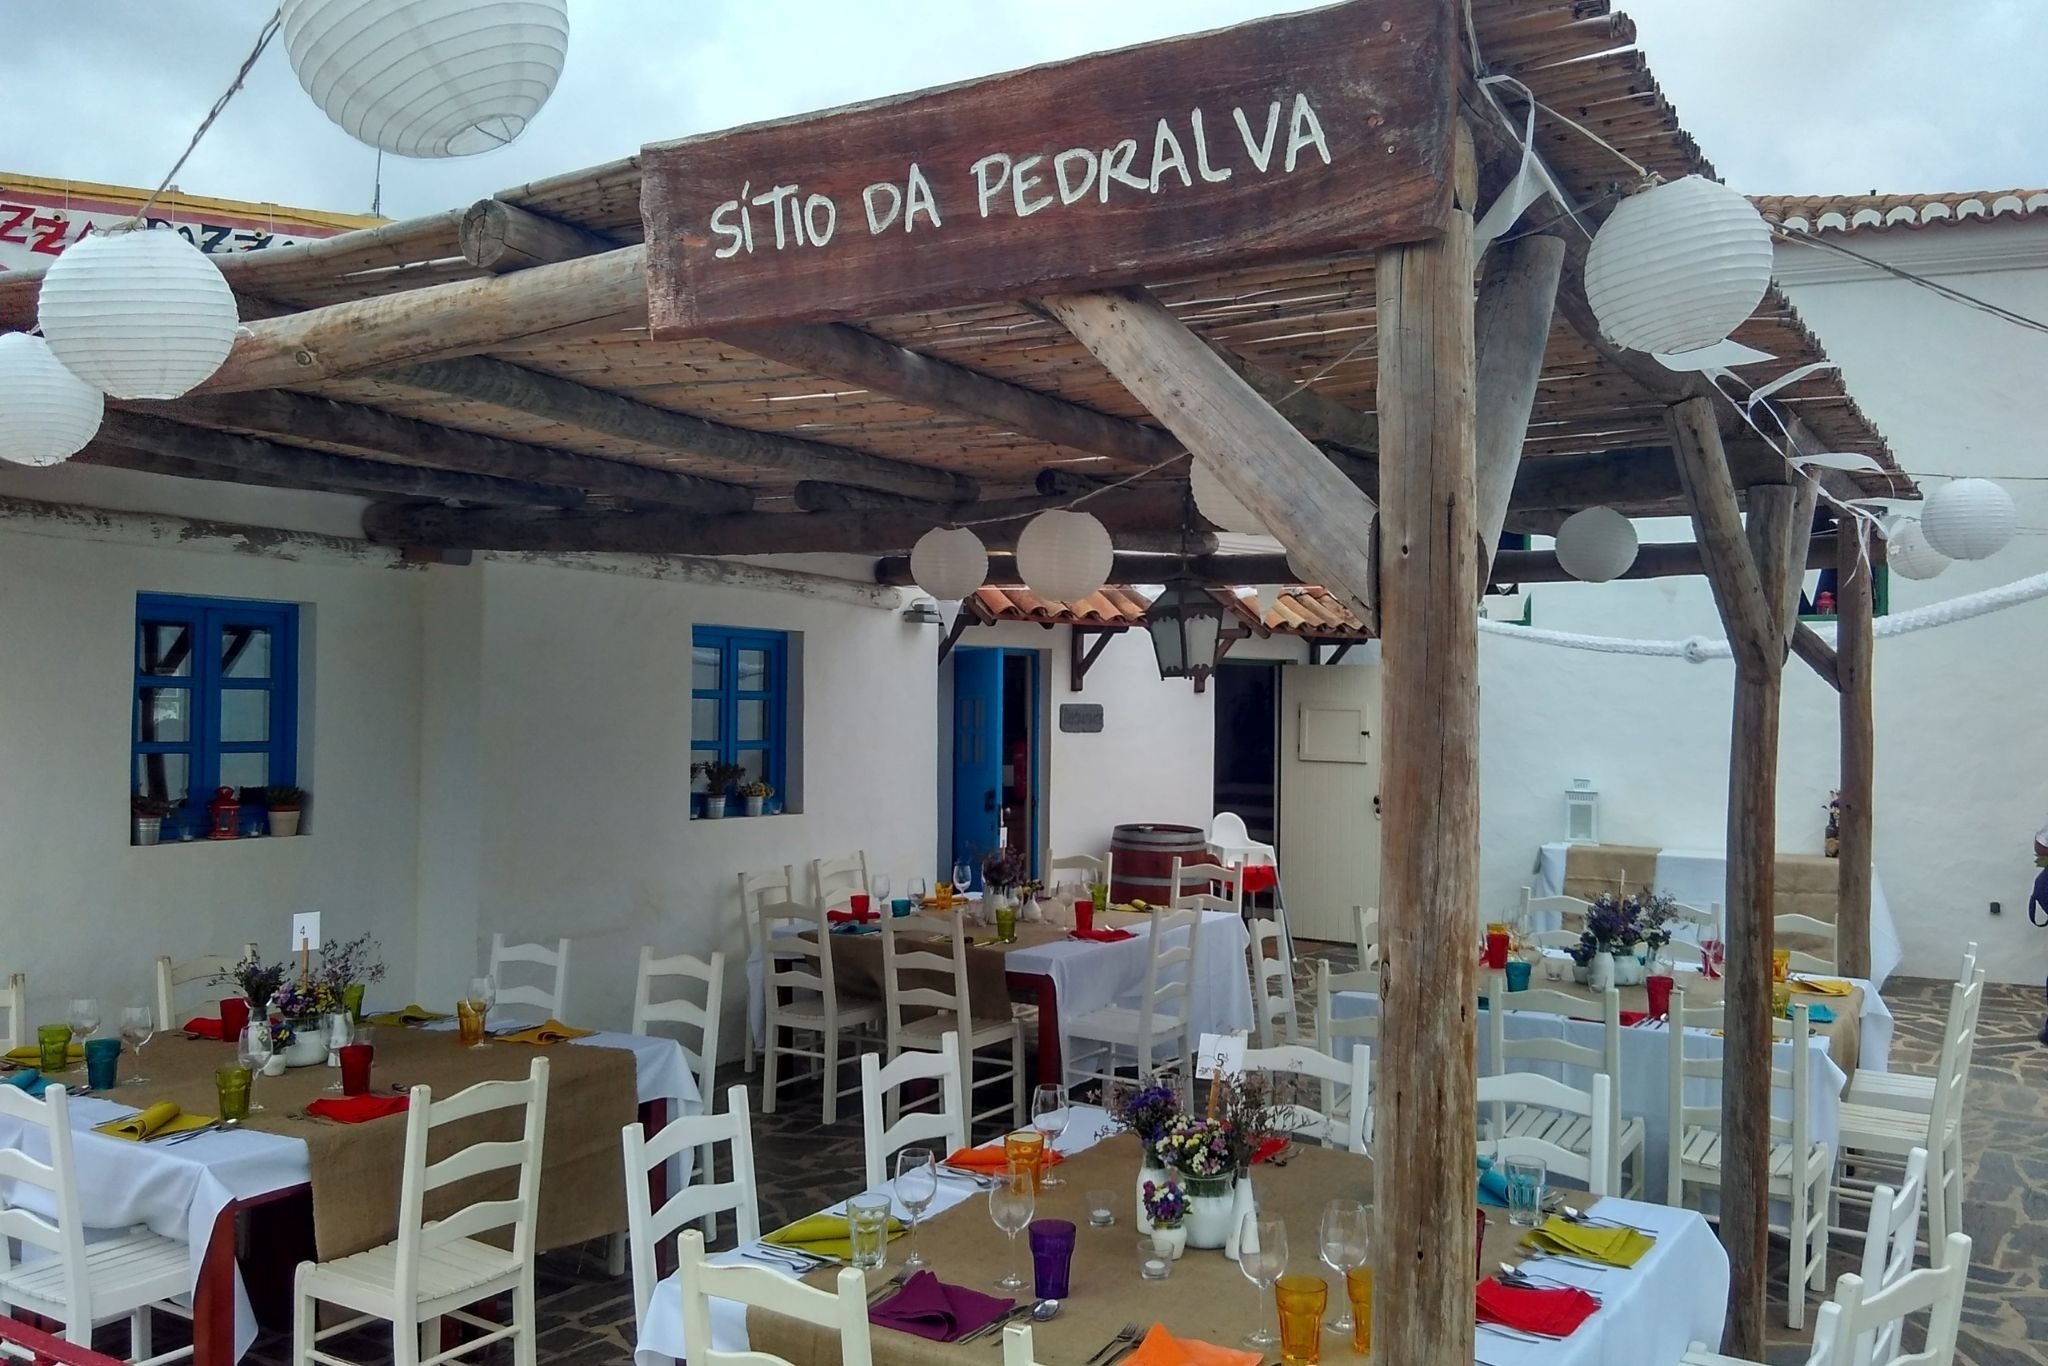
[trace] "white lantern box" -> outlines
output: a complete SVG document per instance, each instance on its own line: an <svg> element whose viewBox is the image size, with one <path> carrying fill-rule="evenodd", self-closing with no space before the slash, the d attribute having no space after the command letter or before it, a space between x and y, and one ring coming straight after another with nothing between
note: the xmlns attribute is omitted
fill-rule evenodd
<svg viewBox="0 0 2048 1366"><path fill-rule="evenodd" d="M940 602L958 601L975 592L985 581L988 570L988 554L978 536L967 528L935 528L923 534L913 546L910 558L911 575L917 586Z"/></svg>
<svg viewBox="0 0 2048 1366"><path fill-rule="evenodd" d="M1112 540L1098 519L1085 512L1053 510L1037 514L1019 537L1015 552L1019 574L1032 592L1045 599L1069 604L1094 594L1104 586L1115 562Z"/></svg>
<svg viewBox="0 0 2048 1366"><path fill-rule="evenodd" d="M1950 560L1977 560L1987 558L2006 546L2016 530L2017 512L2013 497L1996 482L1980 478L1963 478L1946 483L1927 498L1918 523L1927 545Z"/></svg>
<svg viewBox="0 0 2048 1366"><path fill-rule="evenodd" d="M1641 191L1622 201L1600 227L1589 250L1584 273L1587 298L1603 333L1622 347L1653 353L1685 353L1721 343L1755 311L1770 283L1773 264L1771 228L1741 193L1696 174Z"/></svg>
<svg viewBox="0 0 2048 1366"><path fill-rule="evenodd" d="M234 294L216 265L176 229L166 227L92 233L71 246L49 267L38 297L38 321L54 355L81 380L118 399L166 399L179 397L212 375L227 357L240 327Z"/></svg>
<svg viewBox="0 0 2048 1366"><path fill-rule="evenodd" d="M64 461L84 447L97 431L103 417L104 395L69 371L55 356L43 339L24 333L0 334L0 459L29 466L48 466Z"/></svg>
<svg viewBox="0 0 2048 1366"><path fill-rule="evenodd" d="M1638 554L1637 536L1631 520L1611 508L1598 507L1580 510L1560 525L1556 538L1556 552L1560 566L1574 577L1586 582L1606 582L1619 576L1632 566Z"/></svg>

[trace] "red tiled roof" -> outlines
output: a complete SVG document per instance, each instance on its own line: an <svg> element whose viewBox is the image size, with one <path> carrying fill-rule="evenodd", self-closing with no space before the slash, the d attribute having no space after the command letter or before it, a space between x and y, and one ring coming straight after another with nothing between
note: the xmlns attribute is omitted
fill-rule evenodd
<svg viewBox="0 0 2048 1366"><path fill-rule="evenodd" d="M1009 621L1051 626L1060 625L1142 627L1149 600L1128 588L1109 586L1075 603L1061 603L1039 597L1023 587L985 587L978 589L970 601L974 612L985 622Z"/></svg>
<svg viewBox="0 0 2048 1366"><path fill-rule="evenodd" d="M1753 196L1753 201L1764 216L1793 232L1842 234L1899 227L1920 227L1938 223L2026 218L2048 210L2048 189L2013 189L2009 190L1923 194L1813 195Z"/></svg>
<svg viewBox="0 0 2048 1366"><path fill-rule="evenodd" d="M1362 640L1371 638L1363 624L1339 598L1319 585L1282 587L1275 605L1261 614L1252 602L1227 589L1215 589L1216 596L1248 623L1256 623L1265 634L1293 635L1302 637Z"/></svg>

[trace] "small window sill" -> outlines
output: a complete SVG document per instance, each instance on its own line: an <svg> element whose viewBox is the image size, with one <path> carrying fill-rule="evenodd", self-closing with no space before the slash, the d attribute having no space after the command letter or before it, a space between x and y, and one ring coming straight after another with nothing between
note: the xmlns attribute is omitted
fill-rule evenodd
<svg viewBox="0 0 2048 1366"><path fill-rule="evenodd" d="M693 823L751 822L790 816L801 815L799 811L782 810L773 812L764 812L756 816L728 813L720 817L710 817L700 814L692 814L689 820Z"/></svg>
<svg viewBox="0 0 2048 1366"><path fill-rule="evenodd" d="M131 837L129 847L140 850L191 847L214 847L259 844L288 843L308 838L311 832L302 831L298 834L289 836L255 835L239 836L233 839L218 840L199 835L187 840L181 837L164 838L152 845L136 844Z"/></svg>

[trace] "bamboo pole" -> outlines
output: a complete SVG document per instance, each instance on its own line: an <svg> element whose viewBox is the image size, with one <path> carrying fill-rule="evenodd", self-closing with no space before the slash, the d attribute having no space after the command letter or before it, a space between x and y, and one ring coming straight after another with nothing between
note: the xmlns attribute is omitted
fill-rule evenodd
<svg viewBox="0 0 2048 1366"><path fill-rule="evenodd" d="M1838 899L1836 922L1838 970L1849 976L1868 979L1871 971L1870 921L1873 871L1874 706L1873 675L1874 572L1882 560L1882 541L1868 536L1868 557L1861 556L1855 526L1845 517L1837 545L1837 668L1839 680L1840 780Z"/></svg>

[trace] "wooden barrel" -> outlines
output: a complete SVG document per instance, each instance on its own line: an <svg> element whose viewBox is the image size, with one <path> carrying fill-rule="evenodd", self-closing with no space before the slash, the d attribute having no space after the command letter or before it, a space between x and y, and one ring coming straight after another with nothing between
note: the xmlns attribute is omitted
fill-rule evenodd
<svg viewBox="0 0 2048 1366"><path fill-rule="evenodd" d="M1170 901L1172 869L1176 858L1188 863L1206 861L1207 833L1193 826L1153 823L1120 824L1114 828L1111 850L1113 857L1111 901L1122 904L1138 898L1154 905L1165 905Z"/></svg>

